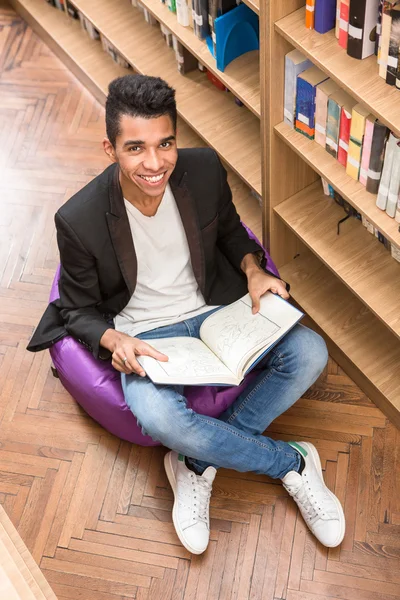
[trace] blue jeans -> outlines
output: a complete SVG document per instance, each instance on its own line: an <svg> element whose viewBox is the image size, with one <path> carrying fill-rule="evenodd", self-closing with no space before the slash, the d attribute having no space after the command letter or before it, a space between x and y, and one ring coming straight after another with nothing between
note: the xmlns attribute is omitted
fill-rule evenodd
<svg viewBox="0 0 400 600"><path fill-rule="evenodd" d="M271 422L293 405L316 380L327 363L328 355L324 340L310 328L297 324L256 366L257 375L229 408L216 418L201 415L187 407L183 386L154 384L149 378L122 374L122 385L126 402L144 432L167 447L186 456L197 472L202 473L207 466L222 467L242 472L253 472L267 475L273 478L283 478L290 470L298 470L300 463L300 454L286 442L273 440L262 435ZM137 335L151 344L151 339L164 337L185 336L199 337L200 326L211 311L176 324L162 327Z"/></svg>

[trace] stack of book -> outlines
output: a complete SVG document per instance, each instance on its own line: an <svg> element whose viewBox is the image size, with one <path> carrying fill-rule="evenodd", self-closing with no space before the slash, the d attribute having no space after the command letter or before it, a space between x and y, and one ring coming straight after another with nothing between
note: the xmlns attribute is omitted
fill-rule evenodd
<svg viewBox="0 0 400 600"><path fill-rule="evenodd" d="M394 195L399 192L400 164L400 153L395 152L395 143L386 145L387 140L398 140L395 136L361 104L355 100L315 66L309 66L310 62L296 49L285 55L285 74L284 121L299 132L320 145L344 166L348 175L365 186L368 192L378 194L382 177L383 192L379 195L382 199L379 206L387 211L389 216L395 217L393 210ZM388 204L384 204L384 191L391 186L392 191L389 203L389 190L386 195ZM386 166L394 154L393 167Z"/></svg>
<svg viewBox="0 0 400 600"><path fill-rule="evenodd" d="M306 0L306 11L305 24L308 29L314 29L320 33L325 33L334 28L339 45L346 50L348 55L357 59L363 59L374 54L378 57L379 75L385 79L387 83L400 89L400 64L399 60L400 42L400 0Z"/></svg>

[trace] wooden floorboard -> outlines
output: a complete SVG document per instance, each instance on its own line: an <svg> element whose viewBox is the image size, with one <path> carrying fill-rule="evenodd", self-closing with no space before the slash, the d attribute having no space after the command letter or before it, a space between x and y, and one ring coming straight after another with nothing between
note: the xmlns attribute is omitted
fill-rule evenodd
<svg viewBox="0 0 400 600"><path fill-rule="evenodd" d="M162 465L165 448L139 448L110 435L86 416L51 374L48 353L28 354L24 348L47 302L50 287L58 259L52 215L60 205L108 164L100 146L104 130L104 110L12 10L0 2L0 485L0 502L59 600L329 600L400 600L400 433L331 359L320 379L293 408L271 425L268 434L274 438L311 440L319 449L327 482L344 504L348 529L340 549L323 548L308 531L282 486L265 476L219 470L211 503L211 542L205 555L192 557L179 543L171 520L172 496Z"/></svg>

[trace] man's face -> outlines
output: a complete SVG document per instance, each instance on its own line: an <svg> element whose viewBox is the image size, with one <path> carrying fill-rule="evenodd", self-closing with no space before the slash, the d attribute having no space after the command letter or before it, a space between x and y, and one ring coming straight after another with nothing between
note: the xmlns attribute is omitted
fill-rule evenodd
<svg viewBox="0 0 400 600"><path fill-rule="evenodd" d="M148 119L122 115L120 121L120 135L117 136L115 150L111 145L109 141L105 139L104 146L105 150L113 160L119 163L122 178L121 185L132 193L139 191L146 196L157 197L163 194L171 174L174 170L177 158L176 138L171 119L168 115Z"/></svg>

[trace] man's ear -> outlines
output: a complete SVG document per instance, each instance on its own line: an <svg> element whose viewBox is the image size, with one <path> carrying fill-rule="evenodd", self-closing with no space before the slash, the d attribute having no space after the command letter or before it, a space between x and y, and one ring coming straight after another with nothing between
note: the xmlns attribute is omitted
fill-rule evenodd
<svg viewBox="0 0 400 600"><path fill-rule="evenodd" d="M111 162L117 162L116 153L115 155L115 150L109 139L106 136L103 140L103 147L104 151L109 158L110 158Z"/></svg>

